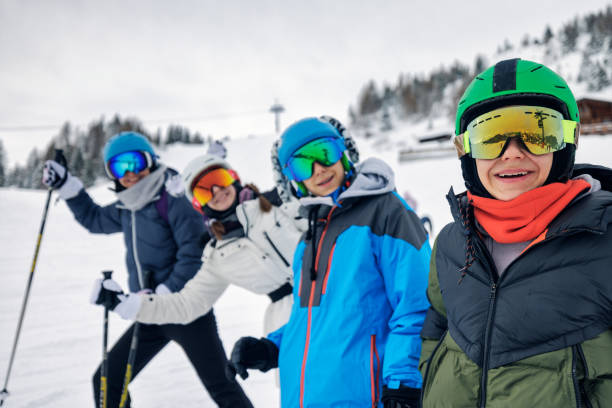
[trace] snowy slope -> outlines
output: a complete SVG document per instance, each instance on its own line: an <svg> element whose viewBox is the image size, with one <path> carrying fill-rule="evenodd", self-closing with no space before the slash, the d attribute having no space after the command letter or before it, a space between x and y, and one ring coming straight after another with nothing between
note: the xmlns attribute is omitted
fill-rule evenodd
<svg viewBox="0 0 612 408"><path fill-rule="evenodd" d="M91 235L75 222L66 205L61 201L51 207L37 267L30 302L14 367L8 388L12 393L5 406L12 408L87 407L92 405L90 378L101 357L102 309L87 304L92 281L105 269L113 269L118 281L124 283L126 278L123 263L124 249L121 235L103 236ZM20 306L29 270L45 198L46 192L0 188L0 271L2 278L0 288L0 382L4 380ZM170 345L136 378L130 388L136 407L213 407L211 400L202 389L186 358L177 346ZM362 158L375 155L388 161L396 171L396 181L400 194L408 190L420 203L418 213L432 215L435 231L451 220L444 197L451 184L459 192L462 188L458 159L450 157L436 161L426 160L398 165L396 150L378 152L366 148L362 140L357 141L362 147ZM230 288L215 307L221 337L228 352L236 339L243 335L262 336L262 316L268 300L237 288ZM274 136L269 136L238 140L228 143L229 161L233 163L245 182L253 181L262 188L270 188L272 183L268 151ZM278 407L278 393L273 375L254 372L242 384L256 407ZM603 137L582 137L576 160L612 166L612 135ZM203 153L200 146L176 146L161 152L162 160L180 170L190 158ZM99 203L107 203L113 200L113 193L107 190L108 183L102 183L89 191ZM127 324L113 315L110 322L111 342L120 335ZM408 127L397 130L398 134L408 134L415 131Z"/></svg>

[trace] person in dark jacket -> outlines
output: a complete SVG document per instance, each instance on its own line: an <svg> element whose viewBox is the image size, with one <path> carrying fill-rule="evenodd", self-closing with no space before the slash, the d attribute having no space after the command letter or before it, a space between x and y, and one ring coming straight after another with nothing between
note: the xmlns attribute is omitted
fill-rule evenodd
<svg viewBox="0 0 612 408"><path fill-rule="evenodd" d="M428 305L425 295L428 266L431 251L426 233L419 219L395 190L393 172L385 162L372 158L358 165L354 146L337 121L306 117L283 131L278 149L278 166L289 179L309 222L309 228L298 244L293 260L294 286L294 303L289 322L263 340L244 336L235 345L230 358L230 370L246 378L248 367L265 371L278 365L280 370L281 404L282 408L313 407L417 407L422 379L417 367L421 344L419 335Z"/></svg>
<svg viewBox="0 0 612 408"><path fill-rule="evenodd" d="M108 234L123 232L127 251L126 260L130 292L165 294L178 291L199 271L206 234L202 218L182 195L175 196L175 191L183 191L179 174L158 161L152 146L144 136L135 132L123 132L109 139L103 154L106 173L114 182L118 201L106 206L100 206L93 202L80 181L69 173L65 167L54 161L46 161L42 183L58 190L79 223L91 232ZM203 384L215 402L221 407L253 407L239 385L223 376L227 359L217 332L215 317L212 310L187 325L141 325L136 359L133 368L133 377L171 341L177 342L184 350ZM121 337L109 352L108 407L118 407L121 396L128 354L134 328L133 324ZM99 403L100 379L100 366L93 377L94 399L97 407ZM130 407L130 398L128 394L126 407Z"/></svg>
<svg viewBox="0 0 612 408"><path fill-rule="evenodd" d="M574 97L565 80L544 65L526 60L512 59L499 62L475 77L458 104L455 141L467 190L456 196L452 190L447 197L455 220L442 230L434 245L427 293L431 303L422 332L423 346L420 367L423 374L423 408L472 407L490 408L513 407L608 407L612 401L612 170L601 166L573 164L579 133L579 113Z"/></svg>

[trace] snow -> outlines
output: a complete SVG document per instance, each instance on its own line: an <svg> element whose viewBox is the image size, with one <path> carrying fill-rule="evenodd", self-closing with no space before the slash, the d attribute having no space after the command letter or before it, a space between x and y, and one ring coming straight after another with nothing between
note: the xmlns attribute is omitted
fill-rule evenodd
<svg viewBox="0 0 612 408"><path fill-rule="evenodd" d="M121 234L106 236L90 234L75 222L65 203L56 201L54 196L42 242L26 317L8 388L11 393L6 403L6 407L35 408L74 406L84 407L92 405L91 377L101 357L102 309L88 304L89 293L93 282L106 269L115 270L114 277L124 285L126 281L123 258L125 253ZM0 240L2 251L0 262L2 281L0 289L0 381L4 381L23 294L29 272L47 192L0 188ZM358 139L362 158L378 156L390 163L396 172L396 183L400 194L408 190L419 202L418 213L431 215L434 225L434 236L451 218L444 198L451 184L457 192L463 189L459 163L454 155L438 160L422 160L399 164L396 150L380 151L363 139ZM129 386L137 407L214 407L212 401L203 390L193 370L178 346L170 343ZM228 352L239 337L245 335L261 336L264 310L269 301L266 297L254 295L244 290L232 287L224 294L215 307L220 335ZM244 182L254 181L261 189L272 187L272 181L269 151L275 135L269 135L228 141L228 161L233 164ZM273 374L251 371L250 377L241 383L256 407L278 407L279 393ZM612 136L582 136L577 154L577 161L612 166ZM176 145L160 152L163 161L180 171L192 157L204 153L202 146ZM102 182L89 190L98 203L110 203L114 194L108 190L108 182ZM114 342L128 325L114 314L110 320L110 345ZM421 129L406 127L394 130L394 139L403 135L420 134Z"/></svg>

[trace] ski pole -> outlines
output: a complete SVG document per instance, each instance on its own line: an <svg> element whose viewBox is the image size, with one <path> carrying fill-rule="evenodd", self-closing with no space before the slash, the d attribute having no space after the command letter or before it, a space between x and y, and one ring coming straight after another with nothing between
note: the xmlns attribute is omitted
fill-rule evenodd
<svg viewBox="0 0 612 408"><path fill-rule="evenodd" d="M3 406L5 401L9 394L8 389L7 388L14 360L26 309L32 284L40 247L46 222L50 202L53 189L49 187L47 196L36 245L32 263L24 295L22 302L20 314L13 344L12 350L6 375L3 387L0 393L0 406ZM61 150L56 148L55 153L55 160L64 165L66 161Z"/></svg>
<svg viewBox="0 0 612 408"><path fill-rule="evenodd" d="M108 353L107 349L108 341L108 322L109 308L105 305L104 310L103 337L103 356L101 369L100 388L100 408L107 408L107 397L108 393L107 389L108 361ZM104 280L111 279L112 271L103 271Z"/></svg>
<svg viewBox="0 0 612 408"><path fill-rule="evenodd" d="M140 324L137 320L134 325L130 348L126 368L122 392L120 401L119 408L125 408L127 402L128 392L128 386L131 381L132 377L133 369L135 361L139 339ZM147 285L150 275L150 271L146 270L143 273L143 281Z"/></svg>

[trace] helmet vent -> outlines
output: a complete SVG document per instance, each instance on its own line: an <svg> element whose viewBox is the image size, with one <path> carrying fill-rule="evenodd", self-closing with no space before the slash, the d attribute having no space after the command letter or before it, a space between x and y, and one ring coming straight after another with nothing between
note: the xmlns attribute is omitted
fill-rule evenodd
<svg viewBox="0 0 612 408"><path fill-rule="evenodd" d="M466 100L465 99L461 101L460 101L458 105L462 105L461 104L465 103Z"/></svg>
<svg viewBox="0 0 612 408"><path fill-rule="evenodd" d="M540 65L539 66L531 70L530 71L530 72L534 72L542 68L544 66Z"/></svg>
<svg viewBox="0 0 612 408"><path fill-rule="evenodd" d="M484 78L483 78L479 76L477 76L476 79L479 80L484 81Z"/></svg>
<svg viewBox="0 0 612 408"><path fill-rule="evenodd" d="M564 86L555 85L555 88L564 89L566 89L566 87Z"/></svg>

